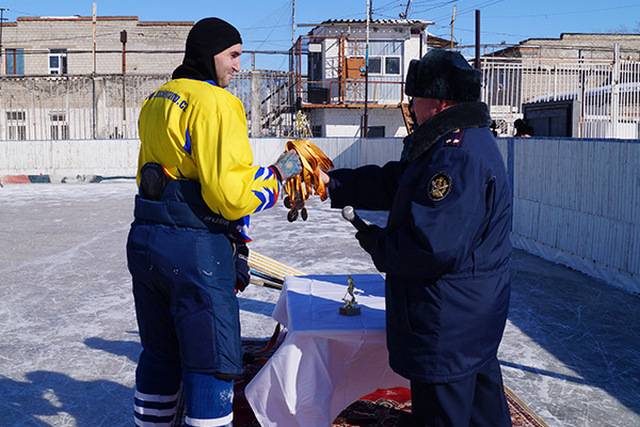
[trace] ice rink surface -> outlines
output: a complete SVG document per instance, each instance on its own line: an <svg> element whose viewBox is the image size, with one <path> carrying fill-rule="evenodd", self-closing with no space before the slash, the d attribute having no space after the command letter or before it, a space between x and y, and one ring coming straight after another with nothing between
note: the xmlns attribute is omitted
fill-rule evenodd
<svg viewBox="0 0 640 427"><path fill-rule="evenodd" d="M97 184L19 185L0 187L0 420L0 426L132 426L132 392L135 363L140 350L124 247L132 213L135 186L132 180ZM499 355L506 384L551 426L639 426L640 418L640 299L582 274L516 250L513 261L513 287L509 320ZM351 225L342 220L338 210L330 210L329 203L311 202L308 222L287 223L285 208L281 206L254 216L252 249L308 273L357 273L376 272L367 254L359 248ZM270 318L279 291L252 286L239 296L244 337L269 337L276 323ZM363 213L364 218L384 224L385 214Z"/></svg>

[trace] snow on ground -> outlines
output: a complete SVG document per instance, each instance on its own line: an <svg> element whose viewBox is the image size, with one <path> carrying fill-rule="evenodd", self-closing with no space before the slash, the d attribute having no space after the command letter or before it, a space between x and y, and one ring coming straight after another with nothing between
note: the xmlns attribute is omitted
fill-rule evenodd
<svg viewBox="0 0 640 427"><path fill-rule="evenodd" d="M125 254L126 237L132 217L133 181L92 184L8 185L0 189L0 338L0 426L131 426L131 401L135 362L140 351ZM516 250L513 262L514 281L509 321L499 355L506 383L552 426L640 426L640 317L637 308L640 299L575 272ZM252 249L308 273L370 273L376 271L367 255L358 247L353 228L325 203L314 200L309 205L309 221L286 222L286 209L281 206L254 216ZM243 337L269 337L276 323L269 317L278 297L278 291L252 286L240 295ZM364 218L384 224L385 214L363 212Z"/></svg>

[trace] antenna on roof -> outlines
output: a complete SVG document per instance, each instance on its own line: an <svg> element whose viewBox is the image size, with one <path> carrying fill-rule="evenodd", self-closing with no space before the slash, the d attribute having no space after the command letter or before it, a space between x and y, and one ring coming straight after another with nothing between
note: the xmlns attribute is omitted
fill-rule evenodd
<svg viewBox="0 0 640 427"><path fill-rule="evenodd" d="M407 3L405 10L405 11L400 13L399 16L402 19L407 19L408 17L408 13L410 8L411 2L411 0L408 0Z"/></svg>

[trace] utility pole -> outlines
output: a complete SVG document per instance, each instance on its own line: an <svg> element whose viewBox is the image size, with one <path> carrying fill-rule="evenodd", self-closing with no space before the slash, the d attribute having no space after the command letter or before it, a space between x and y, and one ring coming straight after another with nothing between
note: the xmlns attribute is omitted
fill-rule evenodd
<svg viewBox="0 0 640 427"><path fill-rule="evenodd" d="M0 61L2 57L2 33L3 23L5 19L4 16L4 12L10 10L7 8L0 8ZM0 67L1 69L1 64Z"/></svg>
<svg viewBox="0 0 640 427"><path fill-rule="evenodd" d="M261 136L261 112L260 85L261 75L254 67L250 73L251 77L251 90L250 113L251 127L250 125L251 137L255 138Z"/></svg>
<svg viewBox="0 0 640 427"><path fill-rule="evenodd" d="M480 50L481 46L480 45L481 39L480 34L480 10L476 9L475 12L475 58L474 65L477 70L481 70Z"/></svg>
<svg viewBox="0 0 640 427"><path fill-rule="evenodd" d="M611 137L618 138L619 128L620 104L620 76L621 72L620 55L620 45L616 42L614 45L614 53L612 73L610 106L611 118Z"/></svg>
<svg viewBox="0 0 640 427"><path fill-rule="evenodd" d="M122 100L123 104L122 105L123 135L123 138L126 130L126 53L127 33L126 29L120 32L120 40L122 44Z"/></svg>
<svg viewBox="0 0 640 427"><path fill-rule="evenodd" d="M366 0L366 33L365 56L365 96L364 105L363 126L361 134L364 138L368 138L368 94L369 60L369 36L370 32L371 10L371 0Z"/></svg>
<svg viewBox="0 0 640 427"><path fill-rule="evenodd" d="M296 29L295 20L295 0L292 0L291 5L291 51L290 58L289 91L289 98L291 114L291 123L292 135L294 135L295 131L296 93L294 87L294 80L295 58L295 27Z"/></svg>
<svg viewBox="0 0 640 427"><path fill-rule="evenodd" d="M256 53L251 51L251 91L250 114L251 125L250 132L251 137L255 138L260 136L261 132L260 101L260 86L259 75L256 69Z"/></svg>
<svg viewBox="0 0 640 427"><path fill-rule="evenodd" d="M291 45L293 46L295 42L295 31L296 27L295 20L295 4L296 4L295 0L292 0L291 25Z"/></svg>
<svg viewBox="0 0 640 427"><path fill-rule="evenodd" d="M452 10L452 15L450 23L451 32L450 33L450 48L452 49L454 46L454 27L456 12L456 3L454 2Z"/></svg>
<svg viewBox="0 0 640 427"><path fill-rule="evenodd" d="M92 7L92 46L93 68L93 74L96 75L96 47L97 43L96 39L97 35L96 36L97 16L97 9L96 2L93 2Z"/></svg>
<svg viewBox="0 0 640 427"><path fill-rule="evenodd" d="M93 103L92 126L92 135L93 139L96 139L97 133L97 120L96 77L96 35L97 13L97 9L96 2L92 2L92 52L93 62L92 85L92 99Z"/></svg>

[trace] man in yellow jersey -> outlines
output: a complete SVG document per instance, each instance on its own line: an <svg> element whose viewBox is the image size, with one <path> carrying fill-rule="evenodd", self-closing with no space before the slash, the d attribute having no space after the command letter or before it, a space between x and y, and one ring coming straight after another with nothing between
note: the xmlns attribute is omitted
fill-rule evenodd
<svg viewBox="0 0 640 427"><path fill-rule="evenodd" d="M135 203L134 219L127 243L128 268L132 276L137 319L143 349L137 365L134 422L140 426L169 425L175 415L178 390L182 382L188 426L230 426L232 421L233 380L242 373L239 310L235 292L249 281L246 259L238 256L241 251L245 256L249 215L273 206L278 198L280 182L301 172L300 160L295 152L286 152L270 167L255 166L248 138L245 114L241 101L224 89L240 69L241 37L234 27L221 19L207 18L196 23L188 35L184 61L173 73L173 79L148 96L143 105L139 119L140 148L137 179L140 188Z"/></svg>

